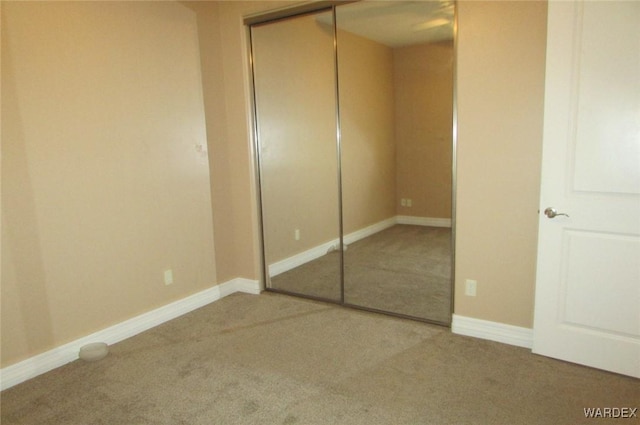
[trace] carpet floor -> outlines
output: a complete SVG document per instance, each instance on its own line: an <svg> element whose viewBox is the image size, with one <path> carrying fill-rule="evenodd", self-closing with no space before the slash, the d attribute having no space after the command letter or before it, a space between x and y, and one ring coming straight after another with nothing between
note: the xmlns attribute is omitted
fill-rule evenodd
<svg viewBox="0 0 640 425"><path fill-rule="evenodd" d="M349 245L344 253L345 273L344 291L345 303L414 317L449 324L451 319L451 229L410 225L396 225ZM271 285L275 289L337 301L340 299L340 261L338 252L332 252L313 261L271 278Z"/></svg>
<svg viewBox="0 0 640 425"><path fill-rule="evenodd" d="M108 357L96 362L76 361L0 393L2 425L25 424L140 424L291 424L397 425L406 424L556 424L607 423L607 419L586 419L583 408L640 406L640 381L634 379L534 355L522 348L451 334L447 328L267 292L258 296L235 294L112 346Z"/></svg>

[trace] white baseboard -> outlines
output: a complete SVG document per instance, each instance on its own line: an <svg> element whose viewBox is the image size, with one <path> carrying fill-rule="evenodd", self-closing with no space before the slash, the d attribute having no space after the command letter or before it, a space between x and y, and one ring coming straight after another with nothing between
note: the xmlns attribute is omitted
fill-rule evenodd
<svg viewBox="0 0 640 425"><path fill-rule="evenodd" d="M232 291L228 294L222 295L225 296L237 292L241 292L255 295L259 295L262 291L259 281L243 278L236 278L231 281L226 283L232 283L231 287Z"/></svg>
<svg viewBox="0 0 640 425"><path fill-rule="evenodd" d="M337 239L322 244L300 253L271 264L268 267L270 276L273 277L321 257L334 248L338 243Z"/></svg>
<svg viewBox="0 0 640 425"><path fill-rule="evenodd" d="M347 245L351 244L384 230L393 226L398 223L396 217L391 217L391 218L384 220L359 230L355 231L344 236L344 243Z"/></svg>
<svg viewBox="0 0 640 425"><path fill-rule="evenodd" d="M347 246L351 244L388 228L396 224L402 224L426 226L437 227L451 227L451 219L443 218L420 217L408 216L395 216L350 233L344 236L344 242ZM339 238L332 240L269 265L269 275L273 277L321 257L325 255L330 251L338 249L339 242Z"/></svg>
<svg viewBox="0 0 640 425"><path fill-rule="evenodd" d="M379 222L362 229L355 231L344 236L344 242L347 246L351 244L388 228L396 224L402 224L428 226L435 227L451 227L451 219L443 218L420 217L408 216L395 216ZM329 252L338 248L339 243L339 239L337 238L327 242L269 265L269 275L273 277L321 257Z"/></svg>
<svg viewBox="0 0 640 425"><path fill-rule="evenodd" d="M450 228L452 225L451 218L438 218L426 217L404 216L396 216L396 221L398 224L415 225L435 227L446 227Z"/></svg>
<svg viewBox="0 0 640 425"><path fill-rule="evenodd" d="M452 318L452 333L495 341L512 345L531 349L533 344L533 329L526 328L462 316L454 314Z"/></svg>
<svg viewBox="0 0 640 425"><path fill-rule="evenodd" d="M79 349L86 344L94 342L104 342L108 344L114 344L128 338L218 300L236 292L243 292L253 294L260 294L260 287L258 281L241 278L236 278L156 309L63 345L0 370L0 390L4 390L32 378L78 359Z"/></svg>
<svg viewBox="0 0 640 425"><path fill-rule="evenodd" d="M330 251L338 249L339 242L339 238L330 241L317 246L305 251L269 265L269 275L273 277L321 257L325 255ZM396 218L392 217L351 233L344 236L344 242L347 246L350 244L379 232L396 224Z"/></svg>

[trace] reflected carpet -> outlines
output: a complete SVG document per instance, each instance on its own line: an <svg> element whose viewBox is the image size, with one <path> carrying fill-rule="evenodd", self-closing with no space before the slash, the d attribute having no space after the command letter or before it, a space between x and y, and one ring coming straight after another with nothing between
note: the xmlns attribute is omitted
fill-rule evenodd
<svg viewBox="0 0 640 425"><path fill-rule="evenodd" d="M396 225L349 245L345 253L345 303L431 320L450 324L451 288L451 229L447 228L407 225ZM340 300L340 260L338 252L332 252L315 260L271 278L272 288L298 294L303 294L333 300Z"/></svg>

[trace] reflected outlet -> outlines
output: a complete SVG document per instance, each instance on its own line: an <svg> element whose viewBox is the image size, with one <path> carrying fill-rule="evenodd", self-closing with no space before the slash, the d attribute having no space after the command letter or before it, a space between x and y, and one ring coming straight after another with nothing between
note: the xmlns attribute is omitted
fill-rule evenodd
<svg viewBox="0 0 640 425"><path fill-rule="evenodd" d="M169 285L173 284L173 273L171 269L169 269L164 271L164 281L165 285Z"/></svg>
<svg viewBox="0 0 640 425"><path fill-rule="evenodd" d="M465 282L465 295L470 296L476 296L477 288L477 281L475 280L467 279Z"/></svg>

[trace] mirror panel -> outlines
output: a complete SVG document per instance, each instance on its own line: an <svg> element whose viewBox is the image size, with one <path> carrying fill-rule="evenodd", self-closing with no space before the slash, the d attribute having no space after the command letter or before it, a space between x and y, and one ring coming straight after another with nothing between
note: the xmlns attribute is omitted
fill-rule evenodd
<svg viewBox="0 0 640 425"><path fill-rule="evenodd" d="M281 291L335 301L341 301L341 260L338 248L340 231L336 108L335 69L332 13L330 11L305 15L253 26L251 32L261 197L264 250L268 288Z"/></svg>
<svg viewBox="0 0 640 425"><path fill-rule="evenodd" d="M453 59L453 27L454 5L451 1L414 2L406 1L365 1L336 7L340 107L344 240L344 302L348 304L447 324L451 321L452 253L451 222L452 198Z"/></svg>
<svg viewBox="0 0 640 425"><path fill-rule="evenodd" d="M267 287L272 290L312 297L444 324L451 322L452 264L453 57L454 2L447 0L435 1L365 1L335 6L338 61L336 65L332 12L320 12L251 25L252 50L261 205ZM345 244L340 250L340 231Z"/></svg>

